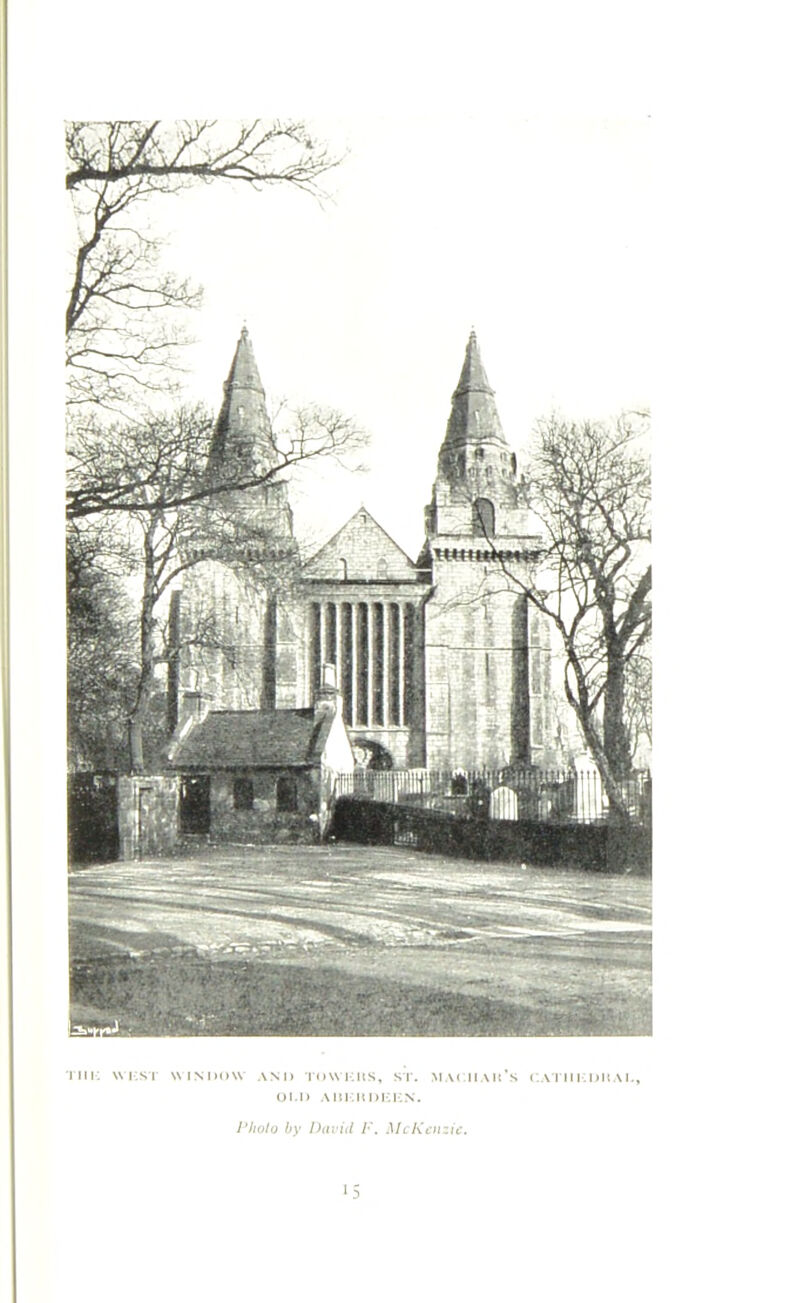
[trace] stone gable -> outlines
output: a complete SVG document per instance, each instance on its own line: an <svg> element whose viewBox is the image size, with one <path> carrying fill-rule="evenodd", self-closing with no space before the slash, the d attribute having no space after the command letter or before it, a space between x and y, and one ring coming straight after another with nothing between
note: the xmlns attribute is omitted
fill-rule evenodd
<svg viewBox="0 0 800 1303"><path fill-rule="evenodd" d="M418 573L412 561L365 509L361 508L304 566L303 572L305 579L338 579L352 581L379 580L414 580Z"/></svg>

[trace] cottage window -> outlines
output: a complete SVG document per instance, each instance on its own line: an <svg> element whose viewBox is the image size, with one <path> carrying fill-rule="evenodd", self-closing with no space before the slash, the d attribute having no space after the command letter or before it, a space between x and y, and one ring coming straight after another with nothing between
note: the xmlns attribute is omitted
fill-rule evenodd
<svg viewBox="0 0 800 1303"><path fill-rule="evenodd" d="M278 778L276 788L276 811L284 813L296 812L298 807L297 786L296 779L290 776L283 775Z"/></svg>
<svg viewBox="0 0 800 1303"><path fill-rule="evenodd" d="M254 793L253 780L248 777L239 777L233 779L233 802L235 810L252 810L254 803Z"/></svg>

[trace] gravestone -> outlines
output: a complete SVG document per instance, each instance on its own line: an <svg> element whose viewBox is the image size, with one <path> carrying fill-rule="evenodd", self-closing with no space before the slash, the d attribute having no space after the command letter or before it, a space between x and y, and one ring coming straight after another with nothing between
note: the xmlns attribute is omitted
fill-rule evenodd
<svg viewBox="0 0 800 1303"><path fill-rule="evenodd" d="M506 786L501 786L491 792L490 800L489 815L491 819L515 821L518 819L518 797L516 791Z"/></svg>

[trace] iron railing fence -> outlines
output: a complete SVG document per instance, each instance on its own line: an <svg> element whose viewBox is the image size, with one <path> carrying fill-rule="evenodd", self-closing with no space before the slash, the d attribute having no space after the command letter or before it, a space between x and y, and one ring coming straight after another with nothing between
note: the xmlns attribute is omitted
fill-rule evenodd
<svg viewBox="0 0 800 1303"><path fill-rule="evenodd" d="M466 818L486 818L558 823L592 823L608 819L609 805L599 773L588 769L553 769L504 767L500 769L454 770L361 770L337 775L336 795L442 811ZM629 816L637 822L650 822L652 786L649 770L637 770L620 784Z"/></svg>

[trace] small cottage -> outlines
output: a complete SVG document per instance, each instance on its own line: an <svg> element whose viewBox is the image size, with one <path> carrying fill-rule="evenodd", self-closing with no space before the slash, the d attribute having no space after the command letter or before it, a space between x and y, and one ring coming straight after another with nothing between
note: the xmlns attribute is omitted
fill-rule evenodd
<svg viewBox="0 0 800 1303"><path fill-rule="evenodd" d="M207 834L212 841L235 843L306 842L319 840L328 828L337 773L353 771L354 759L342 713L342 698L336 685L334 666L324 664L314 706L302 709L228 710L192 715L185 721L170 749L170 767L180 775L180 829L185 834Z"/></svg>

